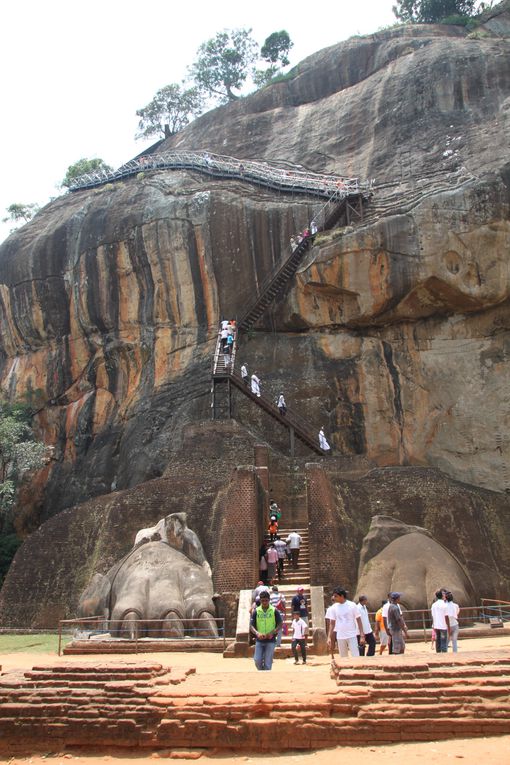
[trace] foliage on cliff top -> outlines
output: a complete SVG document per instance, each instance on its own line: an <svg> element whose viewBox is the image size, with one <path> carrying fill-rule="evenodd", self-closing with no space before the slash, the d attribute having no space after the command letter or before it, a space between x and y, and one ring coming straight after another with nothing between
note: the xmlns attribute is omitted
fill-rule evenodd
<svg viewBox="0 0 510 765"><path fill-rule="evenodd" d="M168 137L180 131L191 121L192 117L198 115L203 107L203 97L198 88L194 87L186 89L175 82L164 87L157 92L151 102L141 109L137 110L136 115L140 117L139 128L139 133L135 138L146 138L154 135Z"/></svg>
<svg viewBox="0 0 510 765"><path fill-rule="evenodd" d="M82 158L68 167L66 174L61 184L64 187L69 188L72 184L74 180L84 174L98 170L103 170L107 172L111 171L113 168L106 163L100 158L94 158L90 159Z"/></svg>
<svg viewBox="0 0 510 765"><path fill-rule="evenodd" d="M435 23L439 22L458 23L463 19L470 19L491 6L491 1L483 2L479 0L398 0L393 8L393 12L398 19L404 22L423 23Z"/></svg>

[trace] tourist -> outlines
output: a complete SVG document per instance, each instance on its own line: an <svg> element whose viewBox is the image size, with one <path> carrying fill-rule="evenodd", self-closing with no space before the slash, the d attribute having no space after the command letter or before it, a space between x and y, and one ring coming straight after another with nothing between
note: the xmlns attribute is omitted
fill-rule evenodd
<svg viewBox="0 0 510 765"><path fill-rule="evenodd" d="M331 450L331 448L325 436L324 427L321 427L320 431L319 432L319 445L322 450L323 451L327 452Z"/></svg>
<svg viewBox="0 0 510 765"><path fill-rule="evenodd" d="M385 628L383 616L383 608L388 601L381 601L381 606L376 613L375 618L375 638L379 641L380 645L379 651L379 655L382 655L385 649L388 645L389 641L388 635Z"/></svg>
<svg viewBox="0 0 510 765"><path fill-rule="evenodd" d="M283 393L282 392L279 396L277 403L277 406L281 415L284 416L286 413L287 409L286 404Z"/></svg>
<svg viewBox="0 0 510 765"><path fill-rule="evenodd" d="M368 645L367 656L373 656L375 653L375 645L376 647L375 639L368 613L367 606L368 599L366 595L359 595L357 608L361 618L365 640L363 646L358 639L360 656L365 656L365 645Z"/></svg>
<svg viewBox="0 0 510 765"><path fill-rule="evenodd" d="M388 640L389 654L392 654L392 647L391 634L388 625L387 621L388 611L391 604L391 597L392 593L390 591L388 594L388 600L384 604L382 608L382 613L383 621L386 632L388 636ZM400 604L399 609L401 612Z"/></svg>
<svg viewBox="0 0 510 765"><path fill-rule="evenodd" d="M229 321L224 319L224 320L221 321L221 330L227 330L228 332Z"/></svg>
<svg viewBox="0 0 510 765"><path fill-rule="evenodd" d="M436 633L436 653L447 653L449 633L449 627L448 625L449 619L445 597L445 591L441 589L435 593L436 599L431 608L432 622L432 626Z"/></svg>
<svg viewBox="0 0 510 765"><path fill-rule="evenodd" d="M456 653L458 650L458 642L459 623L458 619L460 608L458 604L454 602L454 598L452 592L446 592L446 598L447 614L449 621L449 633L452 645L452 651Z"/></svg>
<svg viewBox="0 0 510 765"><path fill-rule="evenodd" d="M286 543L279 537L277 537L274 542L275 549L277 550L278 556L278 577L280 580L283 576L284 570L284 566L286 554Z"/></svg>
<svg viewBox="0 0 510 765"><path fill-rule="evenodd" d="M294 252L297 248L298 245L295 237L291 235L290 239L290 243L291 251Z"/></svg>
<svg viewBox="0 0 510 765"><path fill-rule="evenodd" d="M267 590L267 585L261 580L257 581L257 585L252 594L252 600L255 601L258 597L259 599L260 594L263 590Z"/></svg>
<svg viewBox="0 0 510 765"><path fill-rule="evenodd" d="M286 599L284 595L279 592L277 584L272 586L272 591L270 595L270 604L276 609L280 611L282 618L283 623L282 628L278 633L276 641L276 646L280 647L282 639L282 635L285 633L286 635L285 615L286 611Z"/></svg>
<svg viewBox="0 0 510 765"><path fill-rule="evenodd" d="M249 383L249 378L247 366L244 363L241 367L241 377L243 382L247 387Z"/></svg>
<svg viewBox="0 0 510 765"><path fill-rule="evenodd" d="M308 612L307 601L303 585L297 588L297 593L292 599L292 613L298 612L302 620L308 625L309 614Z"/></svg>
<svg viewBox="0 0 510 765"><path fill-rule="evenodd" d="M341 657L348 657L349 651L352 657L359 657L359 644L363 645L365 641L362 623L357 607L355 603L347 599L347 590L340 588L335 588L333 593L335 602L332 608L332 619L330 623L328 638L328 647L331 651L333 644L333 634L336 633L337 644L339 653Z"/></svg>
<svg viewBox="0 0 510 765"><path fill-rule="evenodd" d="M310 230L311 236L315 236L318 230L315 220L312 220L310 226Z"/></svg>
<svg viewBox="0 0 510 765"><path fill-rule="evenodd" d="M258 397L260 397L261 393L260 392L260 380L256 374L257 373L253 373L251 377L251 392Z"/></svg>
<svg viewBox="0 0 510 765"><path fill-rule="evenodd" d="M260 550L259 557L259 576L265 587L267 584L268 573L267 554L267 549L265 544L263 543Z"/></svg>
<svg viewBox="0 0 510 765"><path fill-rule="evenodd" d="M269 508L269 513L270 517L275 516L278 522L280 520L281 516L281 512L279 508L279 507L275 501L271 499L270 501Z"/></svg>
<svg viewBox="0 0 510 765"><path fill-rule="evenodd" d="M405 651L405 640L408 636L407 627L401 613L401 609L399 605L399 601L401 596L399 592L392 592L390 596L390 602L388 610L387 620L388 632L391 637L392 651L393 655L403 654Z"/></svg>
<svg viewBox="0 0 510 765"><path fill-rule="evenodd" d="M250 622L250 632L255 635L256 640L254 656L254 660L257 670L263 671L267 671L271 670L276 643L276 637L278 633L282 628L283 620L280 611L270 604L270 596L268 591L265 590L260 593L260 605L256 608L252 614Z"/></svg>
<svg viewBox="0 0 510 765"><path fill-rule="evenodd" d="M276 516L271 516L270 521L268 527L268 531L270 538L270 542L274 542L277 536L278 530L278 520L277 522Z"/></svg>
<svg viewBox="0 0 510 765"><path fill-rule="evenodd" d="M306 635L308 627L307 623L300 616L300 611L293 612L293 619L291 623L291 628L293 635L291 646L294 657L294 664L299 664L299 657L297 647L299 646L301 651L302 663L306 665Z"/></svg>
<svg viewBox="0 0 510 765"><path fill-rule="evenodd" d="M267 573L268 583L272 584L276 574L278 562L278 553L276 549L272 543L267 550L267 563L268 569Z"/></svg>
<svg viewBox="0 0 510 765"><path fill-rule="evenodd" d="M289 547L291 552L292 564L293 568L297 568L298 564L300 549L302 541L302 537L295 531L292 531L288 536L286 541Z"/></svg>
<svg viewBox="0 0 510 765"><path fill-rule="evenodd" d="M326 636L330 635L329 634L329 630L330 624L333 619L334 622L334 617L333 606L335 602L335 597L333 594L331 597L331 605L326 609L325 616L326 632ZM334 645L336 645L336 635L337 634L333 633L333 637L331 643L331 656L334 657Z"/></svg>

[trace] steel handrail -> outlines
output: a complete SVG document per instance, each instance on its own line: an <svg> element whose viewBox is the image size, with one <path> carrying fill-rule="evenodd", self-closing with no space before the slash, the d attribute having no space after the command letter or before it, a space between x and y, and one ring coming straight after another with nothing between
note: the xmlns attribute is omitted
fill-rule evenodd
<svg viewBox="0 0 510 765"><path fill-rule="evenodd" d="M359 178L329 174L315 173L297 168L283 168L272 162L242 159L206 152L170 151L169 152L149 154L131 160L113 171L98 170L84 174L75 179L69 189L71 191L98 186L130 176L142 171L162 169L195 169L210 175L233 177L240 180L259 183L290 192L306 193L329 198L335 193L343 198L369 191L372 187L372 181L360 181Z"/></svg>

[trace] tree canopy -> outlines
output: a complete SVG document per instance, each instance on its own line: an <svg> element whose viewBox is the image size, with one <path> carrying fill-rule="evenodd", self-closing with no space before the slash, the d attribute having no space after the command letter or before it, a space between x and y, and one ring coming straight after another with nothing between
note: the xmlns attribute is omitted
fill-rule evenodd
<svg viewBox="0 0 510 765"><path fill-rule="evenodd" d="M30 423L31 412L29 408L20 404L12 405L0 402L0 528L15 503L17 490L23 479L27 474L43 465L46 453L46 447L41 443L35 440Z"/></svg>
<svg viewBox="0 0 510 765"><path fill-rule="evenodd" d="M159 90L150 103L136 112L137 116L141 118L139 124L139 133L135 138L143 138L153 136L167 137L181 131L190 121L192 117L200 113L203 106L203 97L197 86L185 89L178 84L172 83Z"/></svg>
<svg viewBox="0 0 510 765"><path fill-rule="evenodd" d="M454 16L472 17L480 10L479 6L485 5L475 0L397 0L396 4L393 8L393 12L398 19L405 22L426 23L435 23Z"/></svg>
<svg viewBox="0 0 510 765"><path fill-rule="evenodd" d="M3 219L3 223L10 220L17 222L21 221L28 222L37 212L39 208L37 204L33 203L23 204L25 203L12 203L6 210L8 216Z"/></svg>
<svg viewBox="0 0 510 765"><path fill-rule="evenodd" d="M240 96L233 91L241 89L247 78L251 67L258 57L258 46L251 36L251 29L236 29L219 32L214 37L203 43L199 47L196 60L190 68L191 77L199 89L208 95L219 97L221 102L225 103L236 99Z"/></svg>
<svg viewBox="0 0 510 765"><path fill-rule="evenodd" d="M84 174L98 170L110 171L113 169L100 158L93 158L91 159L83 158L68 167L66 174L61 184L64 187L69 188L75 179Z"/></svg>
<svg viewBox="0 0 510 765"><path fill-rule="evenodd" d="M274 32L266 38L260 52L261 58L273 65L279 64L286 67L289 63L288 54L293 44L287 31L282 30L278 32Z"/></svg>

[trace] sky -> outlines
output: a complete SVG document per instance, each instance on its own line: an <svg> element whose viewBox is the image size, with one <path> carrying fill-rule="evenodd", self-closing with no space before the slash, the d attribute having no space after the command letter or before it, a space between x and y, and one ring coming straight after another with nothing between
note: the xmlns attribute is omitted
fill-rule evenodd
<svg viewBox="0 0 510 765"><path fill-rule="evenodd" d="M224 29L251 28L254 39L260 44L274 31L286 30L294 44L290 54L291 67L314 52L357 34L369 34L396 22L392 10L393 0L325 0L317 6L297 0L217 0L213 2L158 0L88 0L82 4L68 0L28 0L13 2L4 1L0 7L0 27L3 31L0 49L0 100L3 116L0 122L0 144L2 152L0 191L0 220L6 215L5 208L14 202L43 204L63 192L58 187L68 167L82 157L99 157L116 168L155 141L135 141L138 123L136 111L150 102L158 89L184 78L200 44ZM7 236L12 224L0 224L0 242Z"/></svg>

